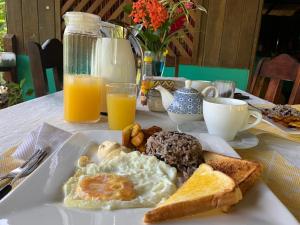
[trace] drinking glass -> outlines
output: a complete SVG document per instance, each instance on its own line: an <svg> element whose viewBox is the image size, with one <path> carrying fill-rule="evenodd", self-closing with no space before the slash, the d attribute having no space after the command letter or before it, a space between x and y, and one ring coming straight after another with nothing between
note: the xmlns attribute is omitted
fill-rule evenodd
<svg viewBox="0 0 300 225"><path fill-rule="evenodd" d="M106 91L108 119L109 128L113 130L121 130L135 121L136 106L137 86L136 84L128 83L110 83L106 85Z"/></svg>
<svg viewBox="0 0 300 225"><path fill-rule="evenodd" d="M234 81L224 80L218 80L213 82L214 85L217 89L219 93L219 97L232 98L234 97L235 87L235 83Z"/></svg>

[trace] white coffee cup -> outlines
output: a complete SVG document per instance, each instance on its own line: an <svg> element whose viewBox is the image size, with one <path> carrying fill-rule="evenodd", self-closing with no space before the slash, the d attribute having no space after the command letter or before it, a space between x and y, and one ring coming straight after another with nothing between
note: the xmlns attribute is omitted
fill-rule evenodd
<svg viewBox="0 0 300 225"><path fill-rule="evenodd" d="M228 98L207 98L203 100L203 114L204 118L209 134L215 135L219 136L228 141L233 140L237 133L238 132L244 131L253 127L260 123L262 119L262 115L260 112L252 110L248 110L248 106L247 102L240 100ZM254 116L256 119L253 123L249 124L249 120L250 116Z"/></svg>
<svg viewBox="0 0 300 225"><path fill-rule="evenodd" d="M191 86L191 87L195 89L199 92L205 97L207 97L212 90L213 92L213 96L211 97L218 97L219 95L218 89L214 86L212 82L208 81L200 80L193 80Z"/></svg>

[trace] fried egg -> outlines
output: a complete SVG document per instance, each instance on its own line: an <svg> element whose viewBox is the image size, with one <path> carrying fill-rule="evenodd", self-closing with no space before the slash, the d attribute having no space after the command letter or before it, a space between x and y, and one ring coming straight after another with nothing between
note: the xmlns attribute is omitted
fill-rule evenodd
<svg viewBox="0 0 300 225"><path fill-rule="evenodd" d="M128 208L153 207L166 199L176 191L176 169L159 160L153 156L146 156L136 151L127 153L123 151L114 151L114 154L101 154L102 159L99 164L91 162L85 157L78 160L77 167L74 176L70 177L63 187L64 193L64 205L68 207L72 207L92 209L115 209ZM106 143L107 146L111 146L110 144ZM109 155L109 157L104 156Z"/></svg>

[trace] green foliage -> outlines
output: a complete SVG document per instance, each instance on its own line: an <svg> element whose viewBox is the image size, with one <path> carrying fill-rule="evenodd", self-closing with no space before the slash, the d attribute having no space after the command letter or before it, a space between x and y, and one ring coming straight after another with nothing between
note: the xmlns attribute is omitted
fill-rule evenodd
<svg viewBox="0 0 300 225"><path fill-rule="evenodd" d="M0 51L3 51L3 38L6 33L7 33L6 18L6 13L5 0L0 0Z"/></svg>
<svg viewBox="0 0 300 225"><path fill-rule="evenodd" d="M3 75L1 73L0 78L0 86L3 86L8 88L6 96L7 100L5 104L3 105L0 104L0 108L10 106L23 102L22 91L24 87L25 81L25 79L23 79L18 83L11 82L7 82L3 79ZM33 89L28 89L26 93L25 94L29 96L33 94ZM4 100L3 99L4 96L0 96L0 99Z"/></svg>
<svg viewBox="0 0 300 225"><path fill-rule="evenodd" d="M127 14L129 15L131 13L132 9L132 4L127 4L123 7L123 11Z"/></svg>
<svg viewBox="0 0 300 225"><path fill-rule="evenodd" d="M186 32L186 28L185 26L189 21L190 12L193 10L198 10L203 11L207 13L206 9L202 6L195 3L194 1L188 0L171 1L167 0L158 0L159 3L166 9L168 14L168 18L155 30L150 27L147 28L143 27L140 31L139 29L138 37L143 48L156 54L165 52L172 38L179 38L183 35L181 34ZM126 4L123 9L125 13L129 15L129 14L133 12L140 11L140 9L133 8L133 4ZM179 23L181 18L185 18L185 22L179 26L174 26L172 30L172 25L175 25ZM145 16L144 18L148 23L152 23L150 16ZM143 10L140 14L146 14ZM132 19L130 23L135 24ZM139 3L143 3L142 1Z"/></svg>
<svg viewBox="0 0 300 225"><path fill-rule="evenodd" d="M19 83L9 82L5 85L8 87L8 106L10 106L23 102L22 92L24 84L25 84L25 79L22 79ZM26 95L31 95L33 94L33 90L31 89L29 89L26 93Z"/></svg>
<svg viewBox="0 0 300 225"><path fill-rule="evenodd" d="M21 84L10 82L5 85L8 87L8 106L11 106L19 103L22 102L22 88L24 84L24 79L19 83Z"/></svg>

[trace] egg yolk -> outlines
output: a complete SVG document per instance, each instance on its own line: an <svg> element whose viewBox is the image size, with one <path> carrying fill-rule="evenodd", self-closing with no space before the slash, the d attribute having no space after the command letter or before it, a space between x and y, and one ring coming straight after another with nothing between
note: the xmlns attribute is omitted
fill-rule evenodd
<svg viewBox="0 0 300 225"><path fill-rule="evenodd" d="M78 184L77 191L79 198L86 200L106 200L104 201L113 200L117 200L128 201L134 199L136 196L136 192L135 192L133 183L127 178L123 176L121 176L114 174L103 173L93 176L87 176L81 179Z"/></svg>

